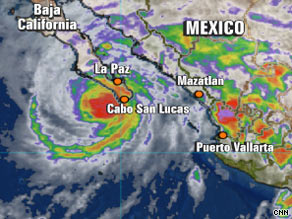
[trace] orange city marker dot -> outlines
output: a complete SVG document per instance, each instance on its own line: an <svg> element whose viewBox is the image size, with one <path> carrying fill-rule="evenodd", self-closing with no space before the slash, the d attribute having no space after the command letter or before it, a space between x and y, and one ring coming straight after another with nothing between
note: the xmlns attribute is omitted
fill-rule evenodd
<svg viewBox="0 0 292 219"><path fill-rule="evenodd" d="M205 95L204 94L202 91L198 90L199 91L195 91L194 96L197 98L201 98Z"/></svg>
<svg viewBox="0 0 292 219"><path fill-rule="evenodd" d="M129 100L130 99L126 96L122 96L121 95L120 100L122 103L127 103Z"/></svg>
<svg viewBox="0 0 292 219"><path fill-rule="evenodd" d="M122 84L122 80L119 78L115 78L113 81L113 82L115 85L119 85Z"/></svg>
<svg viewBox="0 0 292 219"><path fill-rule="evenodd" d="M221 139L226 139L227 137L227 133L223 131L221 131L220 133L219 131L218 137Z"/></svg>

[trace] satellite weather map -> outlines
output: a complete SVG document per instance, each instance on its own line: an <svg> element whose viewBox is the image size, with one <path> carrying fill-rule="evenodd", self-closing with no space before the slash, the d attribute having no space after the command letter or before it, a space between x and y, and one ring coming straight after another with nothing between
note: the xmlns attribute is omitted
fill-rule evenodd
<svg viewBox="0 0 292 219"><path fill-rule="evenodd" d="M263 219L292 218L292 0L0 0L0 173L0 219L199 219Z"/></svg>

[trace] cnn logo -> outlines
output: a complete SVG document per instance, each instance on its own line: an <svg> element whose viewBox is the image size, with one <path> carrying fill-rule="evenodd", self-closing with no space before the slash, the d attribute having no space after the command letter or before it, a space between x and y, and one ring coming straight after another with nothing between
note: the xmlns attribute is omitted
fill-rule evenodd
<svg viewBox="0 0 292 219"><path fill-rule="evenodd" d="M290 215L289 209L274 209L273 212L274 217L275 216L286 217Z"/></svg>

